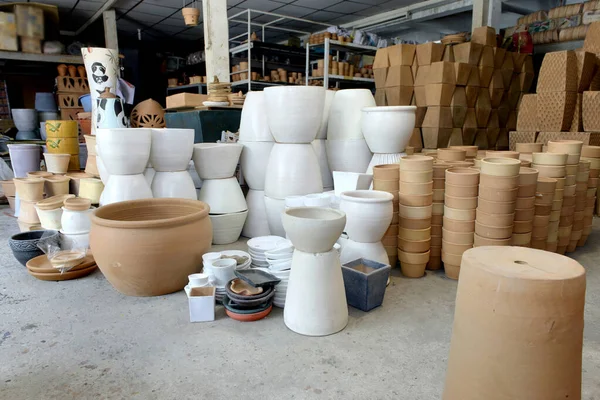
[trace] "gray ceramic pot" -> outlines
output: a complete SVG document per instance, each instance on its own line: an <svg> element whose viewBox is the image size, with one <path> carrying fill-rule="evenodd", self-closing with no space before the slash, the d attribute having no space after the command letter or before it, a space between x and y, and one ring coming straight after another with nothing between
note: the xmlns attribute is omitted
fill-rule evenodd
<svg viewBox="0 0 600 400"><path fill-rule="evenodd" d="M380 263L370 260L361 258L342 265L342 270L346 294L347 302L350 306L354 307L366 312L381 305L382 304L391 268L390 265Z"/></svg>
<svg viewBox="0 0 600 400"><path fill-rule="evenodd" d="M58 231L53 231L39 230L37 231L29 231L13 235L9 240L9 245L15 258L25 267L28 261L33 258L45 254L37 245L44 234L50 237L56 236L58 239Z"/></svg>

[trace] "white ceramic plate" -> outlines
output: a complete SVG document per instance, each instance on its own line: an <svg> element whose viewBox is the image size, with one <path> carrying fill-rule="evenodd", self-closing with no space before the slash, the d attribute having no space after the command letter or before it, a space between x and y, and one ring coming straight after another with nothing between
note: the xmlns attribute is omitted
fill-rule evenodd
<svg viewBox="0 0 600 400"><path fill-rule="evenodd" d="M287 240L279 236L263 236L261 237L257 237L250 239L247 243L249 249L257 253L263 253L266 251L274 249L283 244L288 242Z"/></svg>

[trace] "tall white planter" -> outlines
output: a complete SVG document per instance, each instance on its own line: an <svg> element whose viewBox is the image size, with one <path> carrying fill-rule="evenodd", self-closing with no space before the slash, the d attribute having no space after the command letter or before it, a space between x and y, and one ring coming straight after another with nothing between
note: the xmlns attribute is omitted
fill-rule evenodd
<svg viewBox="0 0 600 400"><path fill-rule="evenodd" d="M314 150L318 160L321 172L321 175L323 183L323 190L328 191L333 190L333 178L331 170L329 168L326 149L326 140L322 139L317 139L312 142L313 151Z"/></svg>
<svg viewBox="0 0 600 400"><path fill-rule="evenodd" d="M323 191L323 185L319 163L316 155L311 144L284 144L276 143L271 152L267 169L265 181L265 196L277 199L285 199L285 197L293 195L303 195L313 193L319 193Z"/></svg>
<svg viewBox="0 0 600 400"><path fill-rule="evenodd" d="M197 199L196 191L194 183L187 169L193 153L194 147L194 129L169 129L152 129L152 144L150 156L150 163L151 167L146 166L144 174L151 187L154 198L176 198Z"/></svg>
<svg viewBox="0 0 600 400"><path fill-rule="evenodd" d="M330 113L331 106L336 92L331 90L327 90L325 96L324 111L323 109L322 121L316 139L327 139L328 122Z"/></svg>
<svg viewBox="0 0 600 400"><path fill-rule="evenodd" d="M265 187L265 178L271 152L275 143L263 141L257 142L252 141L248 142L244 141L237 142L244 146L241 155L241 163L242 173L247 184L250 189L261 191L264 191Z"/></svg>
<svg viewBox="0 0 600 400"><path fill-rule="evenodd" d="M244 103L241 116L239 132L239 140L245 142L273 142L274 139L270 131L267 119L266 107L264 97L264 93L260 91L251 91L247 93Z"/></svg>
<svg viewBox="0 0 600 400"><path fill-rule="evenodd" d="M364 173L367 169L372 158L372 154L364 138L359 139L339 140L326 139L326 148L328 164L331 171Z"/></svg>
<svg viewBox="0 0 600 400"><path fill-rule="evenodd" d="M336 92L330 109L327 132L327 139L332 140L338 140L363 139L363 134L361 128L362 108L367 107L376 107L375 100L370 90L366 89L349 89Z"/></svg>
<svg viewBox="0 0 600 400"><path fill-rule="evenodd" d="M271 235L269 227L265 202L264 191L250 189L246 195L246 199L248 210L248 215L242 231L242 236L250 238Z"/></svg>

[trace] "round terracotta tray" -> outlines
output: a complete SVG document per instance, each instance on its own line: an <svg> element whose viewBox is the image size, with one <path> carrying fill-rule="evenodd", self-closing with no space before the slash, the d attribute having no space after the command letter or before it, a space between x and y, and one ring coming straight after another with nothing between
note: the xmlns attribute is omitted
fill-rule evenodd
<svg viewBox="0 0 600 400"><path fill-rule="evenodd" d="M71 271L60 274L60 272L54 273L39 273L33 272L28 269L29 274L41 280L46 281L62 281L75 279L83 277L88 275L97 269L97 265L95 264L87 268L75 271Z"/></svg>
<svg viewBox="0 0 600 400"><path fill-rule="evenodd" d="M60 274L60 271L53 267L50 261L48 260L47 255L44 254L31 259L27 262L26 266L30 272L44 274ZM86 256L81 263L74 267L67 272L73 272L89 268L90 267L96 265L93 255L89 250Z"/></svg>
<svg viewBox="0 0 600 400"><path fill-rule="evenodd" d="M255 321L265 318L271 311L273 307L271 304L266 310L257 313L249 314L238 314L231 311L225 308L226 313L229 317L238 321L244 322L248 322Z"/></svg>

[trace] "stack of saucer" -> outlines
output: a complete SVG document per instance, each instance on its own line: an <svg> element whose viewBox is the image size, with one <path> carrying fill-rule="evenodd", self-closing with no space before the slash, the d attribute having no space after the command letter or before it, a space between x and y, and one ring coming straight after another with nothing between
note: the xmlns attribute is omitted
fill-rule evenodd
<svg viewBox="0 0 600 400"><path fill-rule="evenodd" d="M292 244L286 244L278 247L270 251L266 251L265 254L267 262L269 265L269 270L274 271L282 271L289 270L291 267L294 248Z"/></svg>
<svg viewBox="0 0 600 400"><path fill-rule="evenodd" d="M275 294L273 298L273 305L280 308L284 308L285 304L288 286L289 279L291 270L280 271L269 269L261 269L276 277L281 280L275 287Z"/></svg>
<svg viewBox="0 0 600 400"><path fill-rule="evenodd" d="M262 236L250 239L247 243L250 255L252 259L252 267L257 268L259 267L268 268L269 266L265 252L273 250L290 242L286 240L287 239L277 236Z"/></svg>

